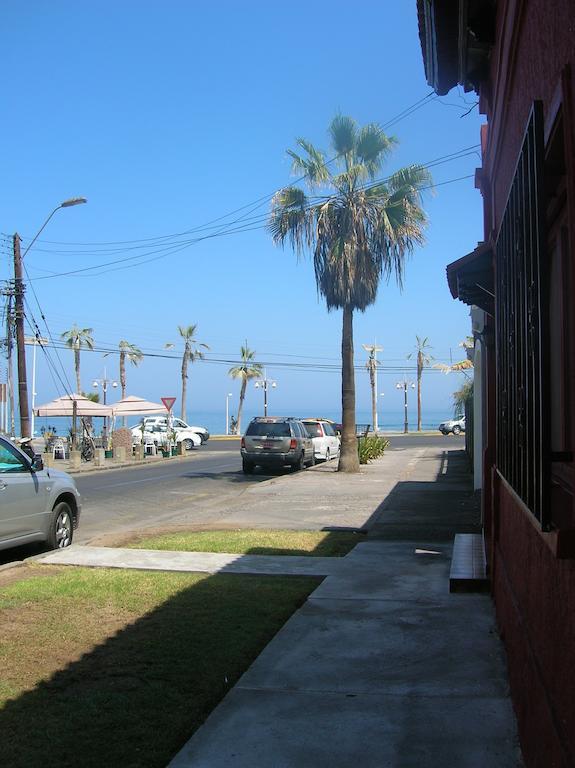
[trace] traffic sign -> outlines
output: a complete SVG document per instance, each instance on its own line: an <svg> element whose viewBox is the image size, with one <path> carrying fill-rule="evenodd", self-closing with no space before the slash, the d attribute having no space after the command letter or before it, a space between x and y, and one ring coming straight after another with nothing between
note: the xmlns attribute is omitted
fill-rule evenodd
<svg viewBox="0 0 575 768"><path fill-rule="evenodd" d="M162 397L161 400L164 405L168 411L169 412L170 412L177 398L173 397Z"/></svg>

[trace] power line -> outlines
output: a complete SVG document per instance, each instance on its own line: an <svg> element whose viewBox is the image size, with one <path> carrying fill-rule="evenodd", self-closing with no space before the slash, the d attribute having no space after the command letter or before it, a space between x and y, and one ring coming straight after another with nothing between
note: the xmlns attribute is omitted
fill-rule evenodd
<svg viewBox="0 0 575 768"><path fill-rule="evenodd" d="M274 191L238 208L198 226L176 233L149 238L102 242L82 243L70 243L55 241L39 241L46 243L64 245L128 245L136 243L152 243L159 244L159 241L171 239L201 231L207 227L255 205L264 204L274 196L278 190ZM434 91L430 92L386 122L381 126L383 130L401 121L419 109L438 98ZM304 180L310 174L306 174L293 181L294 184ZM339 154L324 162L332 164L339 156Z"/></svg>
<svg viewBox="0 0 575 768"><path fill-rule="evenodd" d="M480 147L480 144L474 144L456 151L416 165L423 168L431 168L476 154L476 150ZM126 248L121 248L89 250L69 250L36 248L37 252L71 256L72 255L96 255L100 253L124 253L150 246L131 246ZM245 215L227 224L223 227L207 225L196 228L198 232L213 229L217 229L225 232L235 224L242 222L244 223L240 226L268 221L268 214L252 216ZM197 242L197 238L163 244L162 248L175 248L181 245L188 245ZM363 186L365 188L371 185L384 183L392 178L393 174L387 176ZM325 199L330 195L307 196L310 201ZM132 258L143 258L146 254L138 254ZM263 205L259 203L250 213ZM160 252L161 248L156 251L151 251L150 253Z"/></svg>
<svg viewBox="0 0 575 768"><path fill-rule="evenodd" d="M147 253L113 260L99 264L53 274L41 276L32 279L31 281L36 282L65 276L78 275L96 270L101 270L107 267L138 260L137 263L118 268L114 270L105 270L107 272L142 266L144 264L159 260L175 254L205 240L240 233L265 229L268 224L260 223L252 226L242 225L225 231L221 231L200 237L188 242L154 250ZM473 173L445 181L418 187L420 192L475 177ZM383 184L385 180L378 180L362 188L367 189ZM101 272L93 276L98 276L106 272ZM268 217L262 217L266 222ZM153 257L146 259L147 255Z"/></svg>

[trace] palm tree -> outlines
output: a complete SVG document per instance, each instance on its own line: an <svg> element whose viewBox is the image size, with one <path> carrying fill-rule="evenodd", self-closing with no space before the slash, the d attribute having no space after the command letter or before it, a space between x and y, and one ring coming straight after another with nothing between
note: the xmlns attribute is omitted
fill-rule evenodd
<svg viewBox="0 0 575 768"><path fill-rule="evenodd" d="M473 369L474 365L473 361L468 358L470 357L465 357L465 358L449 365L441 363L436 363L433 367L440 370L446 374L453 372L464 372ZM475 342L473 336L467 336L466 339L460 342L458 346L466 350L466 355L468 355L470 350L473 350Z"/></svg>
<svg viewBox="0 0 575 768"><path fill-rule="evenodd" d="M241 346L240 352L241 364L233 367L229 369L228 374L235 379L241 379L241 385L236 427L236 433L241 433L241 419L243 404L245 397L247 382L252 379L263 375L263 367L260 363L254 362L256 352L249 349L246 340L245 346Z"/></svg>
<svg viewBox="0 0 575 768"><path fill-rule="evenodd" d="M197 324L193 324L189 326L178 326L178 331L184 342L184 350L182 360L181 374L182 380L181 407L180 417L182 421L186 422L186 403L187 391L188 365L191 361L192 365L196 359L204 359L204 352L199 348L209 349L208 345L197 341L195 338L197 328ZM172 347L172 344L167 344L166 347Z"/></svg>
<svg viewBox="0 0 575 768"><path fill-rule="evenodd" d="M80 329L75 323L71 329L62 333L61 337L65 342L66 346L74 350L74 360L76 380L76 392L81 394L80 371L80 350L84 347L91 350L94 348L93 332L93 328L86 328Z"/></svg>
<svg viewBox="0 0 575 768"><path fill-rule="evenodd" d="M326 162L325 154L303 139L296 140L304 155L288 150L294 173L303 173L310 190L323 187L330 193L324 196L309 198L302 189L292 186L282 189L274 196L269 228L275 242L282 245L288 242L298 254L312 252L318 292L324 296L328 311L340 307L343 311L342 342L342 441L339 471L359 472L355 432L355 387L353 361L353 311L362 311L375 302L381 276L389 280L393 274L401 288L403 281L405 257L423 240L423 229L427 219L421 207L421 186L430 183L430 173L420 166L408 166L383 179L374 180L383 162L397 142L374 123L360 128L352 118L339 115L330 123L329 132L335 158ZM332 162L338 166L333 172Z"/></svg>
<svg viewBox="0 0 575 768"><path fill-rule="evenodd" d="M137 366L142 360L144 356L141 350L136 346L124 340L120 341L118 346L120 351L119 358L119 365L122 400L126 395L126 361L130 362L132 365Z"/></svg>
<svg viewBox="0 0 575 768"><path fill-rule="evenodd" d="M426 350L431 348L428 337L423 338L416 335L416 352L408 355L408 359L416 353L417 375L417 393L418 415L418 431L422 431L421 387L422 375L425 366L429 366L434 359Z"/></svg>

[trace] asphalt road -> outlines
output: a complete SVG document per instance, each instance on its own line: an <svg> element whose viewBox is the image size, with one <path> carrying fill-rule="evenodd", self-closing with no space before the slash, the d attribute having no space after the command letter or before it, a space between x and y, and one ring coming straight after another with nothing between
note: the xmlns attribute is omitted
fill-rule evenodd
<svg viewBox="0 0 575 768"><path fill-rule="evenodd" d="M82 543L137 529L176 524L190 525L217 524L218 510L224 507L227 499L236 498L247 486L266 480L274 475L259 469L254 475L243 476L238 440L212 440L193 453L189 459L152 466L103 472L77 477L77 484L83 499L83 509L81 525L76 535L76 542ZM390 436L389 450L396 451L415 446L463 446L465 438L436 434Z"/></svg>
<svg viewBox="0 0 575 768"><path fill-rule="evenodd" d="M175 525L216 526L226 507L226 501L235 500L249 486L266 480L273 476L258 469L254 475L243 476L238 440L222 440L212 439L186 459L125 469L101 471L75 477L83 500L82 522L74 537L77 543L99 542L105 544L107 538L114 538L135 530ZM445 436L431 433L390 436L390 451L400 451L408 447L464 447L464 436ZM21 548L0 553L0 564L35 554L37 549Z"/></svg>

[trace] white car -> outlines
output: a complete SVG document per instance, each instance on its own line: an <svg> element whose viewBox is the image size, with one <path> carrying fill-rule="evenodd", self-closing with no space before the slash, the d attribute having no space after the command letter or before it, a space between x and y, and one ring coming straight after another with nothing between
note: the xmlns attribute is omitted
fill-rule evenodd
<svg viewBox="0 0 575 768"><path fill-rule="evenodd" d="M340 455L340 440L330 422L322 419L303 419L302 421L312 439L314 446L315 459L328 461Z"/></svg>
<svg viewBox="0 0 575 768"><path fill-rule="evenodd" d="M138 444L152 440L157 446L165 446L168 442L168 433L166 424L150 424L142 422L131 429L133 443ZM174 430L176 437L176 444L182 443L186 451L195 447L199 447L202 443L200 435L188 429L180 429Z"/></svg>
<svg viewBox="0 0 575 768"><path fill-rule="evenodd" d="M209 431L203 427L190 425L178 418L173 417L172 420L172 426L175 432L179 432L181 430L186 430L194 433L200 436L202 444L205 443L209 439L210 435ZM162 427L164 431L167 429L167 417L163 416L158 416L154 417L146 417L141 420L145 425L146 430L157 426Z"/></svg>

